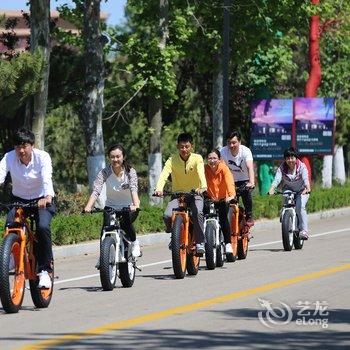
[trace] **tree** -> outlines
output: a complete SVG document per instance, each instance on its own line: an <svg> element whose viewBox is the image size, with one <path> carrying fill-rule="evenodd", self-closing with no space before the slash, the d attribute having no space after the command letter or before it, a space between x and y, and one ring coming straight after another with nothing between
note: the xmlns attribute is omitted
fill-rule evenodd
<svg viewBox="0 0 350 350"><path fill-rule="evenodd" d="M87 165L90 190L92 188L94 179L95 179L99 170L105 166L104 145L102 123L104 80L104 70L103 51L100 26L100 0L84 0L84 24L83 33L85 61L86 66L85 73L85 88L82 109L82 117L84 129L87 151Z"/></svg>
<svg viewBox="0 0 350 350"><path fill-rule="evenodd" d="M160 175L162 167L161 142L162 120L162 99L158 96L150 95L148 101L149 105L148 109L150 134L149 149L148 161L149 183L149 193L150 203L155 204L160 204L161 202L160 198L156 198L152 196L154 190L156 186L156 182ZM158 45L160 52L164 51L166 47L166 42L169 35L169 31L168 27L169 23L169 0L160 0L159 5L160 10L159 31L159 43Z"/></svg>
<svg viewBox="0 0 350 350"><path fill-rule="evenodd" d="M30 0L30 26L31 30L30 43L30 49L32 53L38 50L42 52L44 64L41 77L41 81L39 89L33 96L33 107L30 123L36 138L36 147L44 150L44 123L47 109L48 87L48 82L50 66L50 30L49 26L50 20L50 0Z"/></svg>

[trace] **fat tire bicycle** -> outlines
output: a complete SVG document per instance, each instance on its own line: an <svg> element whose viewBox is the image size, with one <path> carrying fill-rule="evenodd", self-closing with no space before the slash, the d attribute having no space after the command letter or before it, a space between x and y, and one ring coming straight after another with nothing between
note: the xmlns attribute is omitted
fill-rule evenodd
<svg viewBox="0 0 350 350"><path fill-rule="evenodd" d="M109 225L103 226L100 241L100 254L98 266L102 288L104 291L110 291L115 288L117 277L119 277L123 287L128 288L133 286L135 280L137 265L136 267L137 258L132 255L131 248L131 241L128 240L125 232L121 227L120 222L122 214L131 212L129 206L117 209L110 208L100 209L95 208L90 212L82 212L94 214L92 213L105 212L109 217Z"/></svg>
<svg viewBox="0 0 350 350"><path fill-rule="evenodd" d="M15 207L14 222L6 226L4 234L4 238L0 247L0 298L4 311L8 313L17 313L22 306L25 290L25 280L28 279L31 296L34 304L38 308L47 308L51 301L54 283L54 269L53 260L51 263L52 272L48 273L51 279L51 289L38 288L39 279L38 274L38 266L34 251L37 240L35 233L35 215L30 209L37 208L38 200L26 203L16 202L4 204L0 202L0 210L8 211Z"/></svg>
<svg viewBox="0 0 350 350"><path fill-rule="evenodd" d="M294 249L302 249L304 244L304 240L299 237L300 231L298 227L298 216L295 208L296 204L295 201L295 197L300 194L300 193L289 190L282 191L275 191L276 194L283 194L283 205L280 216L281 227L282 235L282 239L283 247L285 251L291 251L294 245Z"/></svg>
<svg viewBox="0 0 350 350"><path fill-rule="evenodd" d="M196 244L193 229L192 214L190 208L190 202L194 200L195 192L167 192L163 192L163 196L171 196L172 199L178 199L178 208L173 209L171 221L172 221L171 241L172 263L174 274L177 279L184 279L186 272L190 275L197 275L199 269L200 259L200 255L196 253Z"/></svg>

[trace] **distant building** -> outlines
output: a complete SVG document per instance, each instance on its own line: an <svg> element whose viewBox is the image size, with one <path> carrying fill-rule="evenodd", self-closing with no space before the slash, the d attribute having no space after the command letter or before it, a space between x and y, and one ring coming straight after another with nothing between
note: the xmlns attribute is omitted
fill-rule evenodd
<svg viewBox="0 0 350 350"><path fill-rule="evenodd" d="M27 25L25 18L23 17L23 13L29 13L29 11L15 10L0 10L0 17L5 16L5 20L0 25L0 35L13 32L18 39L17 45L17 49L20 51L26 50L28 39L30 35L30 29ZM51 19L55 22L58 27L71 32L75 34L79 35L79 30L70 22L59 17L59 11L51 11L50 15ZM5 23L7 19L16 19L17 23L13 31L5 29ZM0 42L0 52L4 52L8 49ZM106 21L108 14L106 13L101 13L101 20Z"/></svg>

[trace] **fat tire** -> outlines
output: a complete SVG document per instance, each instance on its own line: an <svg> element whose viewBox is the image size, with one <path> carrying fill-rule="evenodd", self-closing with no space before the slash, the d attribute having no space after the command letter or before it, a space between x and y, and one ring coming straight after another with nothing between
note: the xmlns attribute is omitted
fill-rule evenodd
<svg viewBox="0 0 350 350"><path fill-rule="evenodd" d="M285 251L291 251L293 246L293 242L294 241L290 242L290 231L292 228L292 216L290 212L289 211L285 211L283 216L282 219L282 238L283 246ZM293 235L294 237L294 233L292 233Z"/></svg>
<svg viewBox="0 0 350 350"><path fill-rule="evenodd" d="M114 249L114 254L116 254L116 242L114 238L110 236L106 236L101 243L100 252L100 279L103 290L110 291L114 289L116 283L117 275L117 268L116 264L112 269L110 253L111 255L111 249ZM115 261L115 255L114 258ZM113 275L114 272L114 277Z"/></svg>
<svg viewBox="0 0 350 350"><path fill-rule="evenodd" d="M130 257L128 257L128 251L130 248L131 250L131 246L129 243L128 248L129 249L125 251L124 256L127 261L127 262L120 263L118 264L119 268L119 274L122 285L125 288L129 288L133 286L135 280L136 272L135 264L133 259L130 253Z"/></svg>
<svg viewBox="0 0 350 350"><path fill-rule="evenodd" d="M200 261L200 257L195 255L195 253L191 253L193 252L187 254L187 271L189 275L197 275L198 273Z"/></svg>
<svg viewBox="0 0 350 350"><path fill-rule="evenodd" d="M29 282L31 297L36 308L47 308L49 305L51 301L53 292L54 284L54 266L52 261L51 266L52 270L49 274L51 279L51 287L49 290L45 289L42 289L38 288L39 281L39 277L37 276L35 280L29 280ZM39 272L37 268L36 267L36 271Z"/></svg>
<svg viewBox="0 0 350 350"><path fill-rule="evenodd" d="M237 255L239 260L243 260L246 259L248 252L249 246L249 242L247 234L246 233L238 242L237 251Z"/></svg>
<svg viewBox="0 0 350 350"><path fill-rule="evenodd" d="M294 234L293 236L293 240L294 248L297 250L299 250L303 248L304 244L304 240L303 240L299 238L299 233L298 235Z"/></svg>
<svg viewBox="0 0 350 350"><path fill-rule="evenodd" d="M206 226L205 235L206 239L205 248L205 253L206 265L208 270L214 270L216 266L217 255L216 240L216 230L215 226L211 223L208 223Z"/></svg>
<svg viewBox="0 0 350 350"><path fill-rule="evenodd" d="M14 233L9 233L4 239L1 245L0 250L0 297L3 308L5 312L10 313L17 313L21 307L23 300L25 288L25 280L24 276L15 277L15 279L19 278L18 282L19 281L22 286L22 289L20 285L19 287L21 295L17 297L18 301L15 303L11 294L11 288L9 276L9 265L12 248L16 244L20 245L20 238Z"/></svg>
<svg viewBox="0 0 350 350"><path fill-rule="evenodd" d="M181 255L186 253L186 247L182 247L182 231L184 228L184 224L182 216L178 215L175 219L173 224L172 231L171 241L172 261L173 269L176 279L183 279L186 273L187 257L182 260Z"/></svg>

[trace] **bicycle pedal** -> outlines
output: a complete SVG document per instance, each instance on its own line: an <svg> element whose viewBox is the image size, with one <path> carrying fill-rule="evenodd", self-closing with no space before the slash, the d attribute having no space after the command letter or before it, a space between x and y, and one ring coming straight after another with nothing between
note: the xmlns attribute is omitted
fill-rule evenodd
<svg viewBox="0 0 350 350"><path fill-rule="evenodd" d="M135 263L134 268L141 272L143 270L137 266L136 265Z"/></svg>

